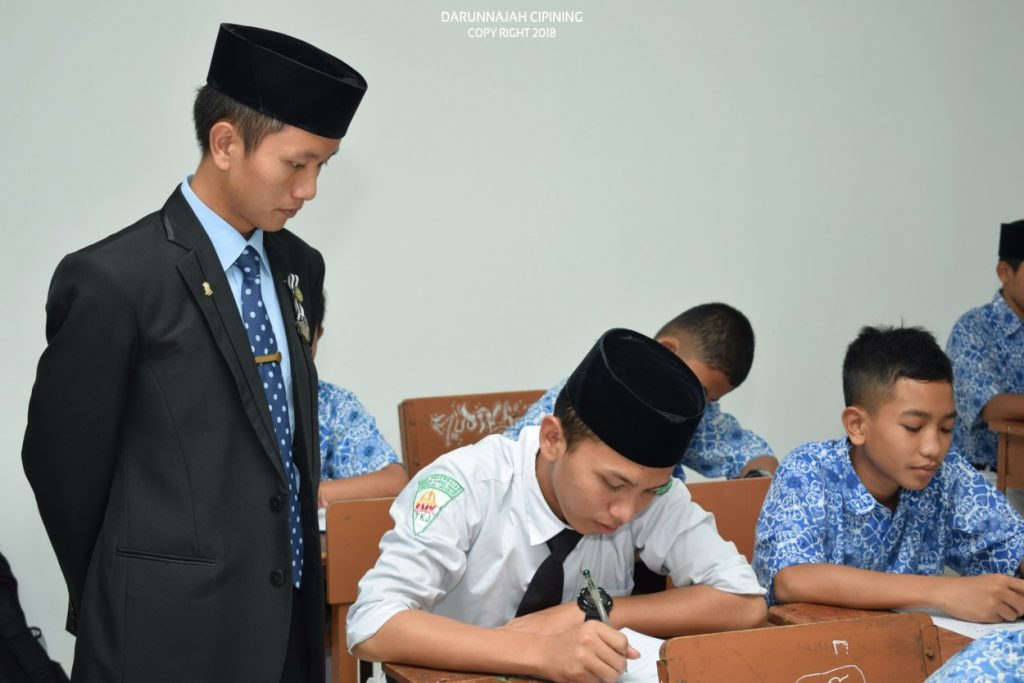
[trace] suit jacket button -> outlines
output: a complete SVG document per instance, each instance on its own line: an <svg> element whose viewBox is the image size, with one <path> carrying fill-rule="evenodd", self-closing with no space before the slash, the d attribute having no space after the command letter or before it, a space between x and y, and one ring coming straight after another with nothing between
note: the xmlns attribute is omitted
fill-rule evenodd
<svg viewBox="0 0 1024 683"><path fill-rule="evenodd" d="M276 513L281 511L284 506L284 500L283 496L275 495L270 498L269 503L271 511Z"/></svg>
<svg viewBox="0 0 1024 683"><path fill-rule="evenodd" d="M270 580L273 586L278 587L282 586L285 582L285 576L283 570L279 569L274 569L270 575Z"/></svg>

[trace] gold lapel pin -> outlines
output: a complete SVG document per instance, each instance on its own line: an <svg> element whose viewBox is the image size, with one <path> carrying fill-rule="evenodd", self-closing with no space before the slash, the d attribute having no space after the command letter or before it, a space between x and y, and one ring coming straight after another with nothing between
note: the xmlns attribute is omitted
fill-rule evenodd
<svg viewBox="0 0 1024 683"><path fill-rule="evenodd" d="M213 291L208 281L203 281L202 285L205 296L209 297L213 295Z"/></svg>

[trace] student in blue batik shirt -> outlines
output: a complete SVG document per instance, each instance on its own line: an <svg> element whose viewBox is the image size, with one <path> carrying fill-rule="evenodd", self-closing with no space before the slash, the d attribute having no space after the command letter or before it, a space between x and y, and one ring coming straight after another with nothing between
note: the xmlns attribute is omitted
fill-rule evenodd
<svg viewBox="0 0 1024 683"><path fill-rule="evenodd" d="M321 380L318 384L321 470L321 482L319 488L319 506L325 508L332 501L362 498L396 496L409 480L399 457L380 432L373 417L351 391ZM321 321L312 343L312 353L315 358L319 342L324 332L322 323L325 312L326 293L320 300L324 307L319 311L311 311L311 319Z"/></svg>
<svg viewBox="0 0 1024 683"><path fill-rule="evenodd" d="M1024 420L1024 271L1020 268L1024 255L1024 220L1001 225L996 274L1002 285L989 303L966 312L955 324L948 340L947 349L954 368L954 385L958 417L954 432L953 448L979 468L994 469L996 464L997 435L987 429L986 422L992 420Z"/></svg>
<svg viewBox="0 0 1024 683"><path fill-rule="evenodd" d="M985 634L965 647L928 678L925 683L1021 683L1024 679L1024 631L1012 631L1008 629L999 629Z"/></svg>
<svg viewBox="0 0 1024 683"><path fill-rule="evenodd" d="M780 463L757 522L754 567L760 582L769 592L769 602L811 602L866 609L934 608L961 619L980 622L1014 621L1024 613L1024 579L1019 578L1024 558L1024 521L997 490L960 456L948 451L955 416L951 364L930 333L920 328L865 328L847 350L843 371L845 438L801 445ZM947 565L963 576L942 576Z"/></svg>
<svg viewBox="0 0 1024 683"><path fill-rule="evenodd" d="M705 413L680 464L676 466L674 476L685 481L684 465L707 477L726 477L731 479L749 476L770 476L778 464L768 444L754 432L743 429L733 416L721 410L718 400L739 386L746 378L752 365L754 349L754 334L748 319L737 309L722 303L708 303L691 308L664 325L655 336L656 340L671 350L691 368L704 386L708 400ZM548 391L530 407L521 419L504 433L507 438L516 439L523 427L539 424L544 416L552 414L556 398L566 383L564 379Z"/></svg>

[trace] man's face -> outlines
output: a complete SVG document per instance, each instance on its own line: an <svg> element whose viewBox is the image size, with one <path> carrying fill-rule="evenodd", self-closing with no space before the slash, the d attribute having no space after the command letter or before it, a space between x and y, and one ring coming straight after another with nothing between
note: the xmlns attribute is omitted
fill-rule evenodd
<svg viewBox="0 0 1024 683"><path fill-rule="evenodd" d="M910 490L919 490L926 487L943 461L949 449L952 430L956 415L952 386L946 381L924 381L901 378L895 382L888 400L872 412L857 408L852 409L862 411L863 426L862 433L851 434L853 465L865 486L878 500L889 498L900 487Z"/></svg>
<svg viewBox="0 0 1024 683"><path fill-rule="evenodd" d="M634 518L649 506L660 490L671 480L673 467L659 468L644 467L620 455L602 442L586 439L577 444L571 454L566 452L564 438L560 438L560 424L556 418L547 415L542 423L541 454L537 464L539 481L547 502L557 516L582 534L609 534ZM559 430L559 434L553 438L549 430Z"/></svg>
<svg viewBox="0 0 1024 683"><path fill-rule="evenodd" d="M709 366L695 356L688 356L678 352L678 355L694 373L704 388L709 401L716 401L734 389L725 373Z"/></svg>
<svg viewBox="0 0 1024 683"><path fill-rule="evenodd" d="M266 136L251 153L246 154L241 143L232 148L227 176L227 211L232 215L223 217L244 234L250 234L254 227L268 231L280 230L290 218L294 217L304 204L315 197L320 170L337 151L341 140L321 137L298 128L287 125L279 131Z"/></svg>
<svg viewBox="0 0 1024 683"><path fill-rule="evenodd" d="M1009 306L1019 318L1024 319L1024 264L1015 271L1004 261L999 261L997 267L997 274L1002 284L1002 290L1004 298Z"/></svg>

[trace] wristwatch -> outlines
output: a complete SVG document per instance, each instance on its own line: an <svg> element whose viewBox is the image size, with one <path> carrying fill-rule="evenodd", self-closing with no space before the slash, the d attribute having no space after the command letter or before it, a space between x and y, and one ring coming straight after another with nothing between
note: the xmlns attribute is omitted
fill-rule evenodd
<svg viewBox="0 0 1024 683"><path fill-rule="evenodd" d="M772 477L772 473L766 469L762 468L756 468L747 472L742 478Z"/></svg>
<svg viewBox="0 0 1024 683"><path fill-rule="evenodd" d="M579 607L585 614L585 621L590 620L601 620L600 614L592 599L588 589L584 586L581 590L577 599L577 603ZM613 601L604 589L599 587L598 590L607 615L611 613Z"/></svg>

